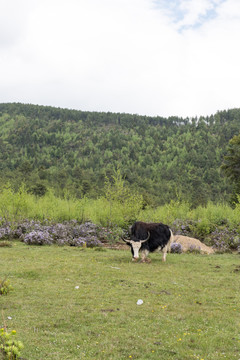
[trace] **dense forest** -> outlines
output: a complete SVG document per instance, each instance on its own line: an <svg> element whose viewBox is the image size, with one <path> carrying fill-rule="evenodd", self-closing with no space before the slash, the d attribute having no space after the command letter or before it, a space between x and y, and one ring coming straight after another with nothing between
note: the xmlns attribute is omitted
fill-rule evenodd
<svg viewBox="0 0 240 360"><path fill-rule="evenodd" d="M230 140L240 133L240 109L222 111L208 117L190 118L168 117L170 118L142 116L122 113L106 113L90 112L16 103L0 104L0 187L8 182L16 189L24 182L29 192L41 196L51 187L57 196L74 196L80 198L85 196L95 198L102 194L106 178L110 179L114 172L119 169L129 188L142 194L146 204L161 205L173 199L188 201L193 207L211 201L216 202L227 201L231 198L232 185L220 170Z"/></svg>

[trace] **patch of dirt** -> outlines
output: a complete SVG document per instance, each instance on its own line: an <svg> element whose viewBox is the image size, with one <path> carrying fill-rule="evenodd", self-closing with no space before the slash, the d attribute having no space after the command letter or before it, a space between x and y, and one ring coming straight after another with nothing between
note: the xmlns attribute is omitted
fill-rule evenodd
<svg viewBox="0 0 240 360"><path fill-rule="evenodd" d="M114 243L116 244L103 243L104 247L111 249L118 250L130 250L130 247L124 243L118 242Z"/></svg>
<svg viewBox="0 0 240 360"><path fill-rule="evenodd" d="M199 240L194 238L189 237L180 235L175 235L174 238L174 242L179 243L181 244L183 252L191 251L195 249L200 251L203 254L212 254L215 252L214 249L204 244Z"/></svg>

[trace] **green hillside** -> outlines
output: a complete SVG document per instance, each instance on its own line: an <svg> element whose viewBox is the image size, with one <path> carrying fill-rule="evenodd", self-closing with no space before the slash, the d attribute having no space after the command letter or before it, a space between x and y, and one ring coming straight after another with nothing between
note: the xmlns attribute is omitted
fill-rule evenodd
<svg viewBox="0 0 240 360"><path fill-rule="evenodd" d="M46 189L52 187L58 196L73 194L79 198L85 196L96 197L102 194L106 176L110 179L115 169L119 168L129 187L142 193L146 202L150 204L163 204L176 197L190 202L193 206L211 201L216 202L228 200L231 193L231 183L221 175L220 168L229 140L240 132L240 109L234 109L217 113L208 117L195 118L161 117L151 117L127 114L87 112L42 106L11 103L0 105L0 184L5 184L8 180L16 189L22 181L32 193L41 195Z"/></svg>

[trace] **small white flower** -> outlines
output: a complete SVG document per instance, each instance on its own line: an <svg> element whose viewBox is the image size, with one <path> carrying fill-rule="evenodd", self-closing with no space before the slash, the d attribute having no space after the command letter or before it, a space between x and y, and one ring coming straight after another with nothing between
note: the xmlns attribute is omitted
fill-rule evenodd
<svg viewBox="0 0 240 360"><path fill-rule="evenodd" d="M8 320L12 320L12 317L10 316L8 316Z"/></svg>
<svg viewBox="0 0 240 360"><path fill-rule="evenodd" d="M79 289L79 286L75 286L75 289Z"/></svg>
<svg viewBox="0 0 240 360"><path fill-rule="evenodd" d="M137 302L137 305L142 305L143 304L143 300L141 299L140 298Z"/></svg>

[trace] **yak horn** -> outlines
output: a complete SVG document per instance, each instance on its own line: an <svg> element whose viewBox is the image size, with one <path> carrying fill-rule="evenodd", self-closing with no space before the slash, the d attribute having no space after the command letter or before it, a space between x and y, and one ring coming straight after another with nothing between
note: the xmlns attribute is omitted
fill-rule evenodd
<svg viewBox="0 0 240 360"><path fill-rule="evenodd" d="M150 236L150 232L148 230L148 235L146 239L142 240L139 241L142 243L143 243L149 240Z"/></svg>
<svg viewBox="0 0 240 360"><path fill-rule="evenodd" d="M125 242L129 242L128 243L132 240L130 239L125 239L122 235L121 239Z"/></svg>

